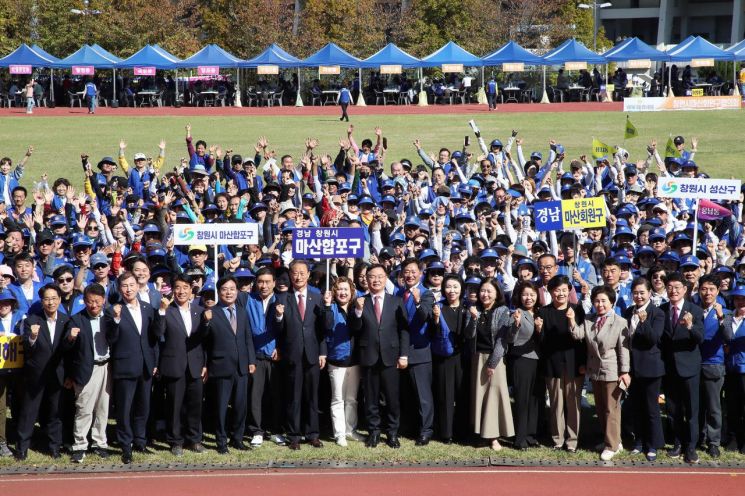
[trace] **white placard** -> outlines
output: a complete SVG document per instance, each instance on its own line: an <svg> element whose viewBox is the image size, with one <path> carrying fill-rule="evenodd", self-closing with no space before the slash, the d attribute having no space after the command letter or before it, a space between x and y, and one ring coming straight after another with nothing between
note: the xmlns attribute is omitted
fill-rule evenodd
<svg viewBox="0 0 745 496"><path fill-rule="evenodd" d="M445 73L458 73L463 72L463 68L464 68L463 64L443 64L442 67L442 72Z"/></svg>
<svg viewBox="0 0 745 496"><path fill-rule="evenodd" d="M340 66L336 65L337 66L319 66L319 75L336 75L340 74Z"/></svg>
<svg viewBox="0 0 745 496"><path fill-rule="evenodd" d="M259 244L259 226L255 223L221 223L219 224L177 224L173 225L174 245L236 245Z"/></svg>
<svg viewBox="0 0 745 496"><path fill-rule="evenodd" d="M580 70L587 69L587 62L582 62L576 61L578 62L566 62L565 65L565 69L568 70Z"/></svg>
<svg viewBox="0 0 745 496"><path fill-rule="evenodd" d="M714 200L735 200L739 199L741 184L741 180L737 179L691 178L673 178L665 177L659 179L658 196L664 198L696 198Z"/></svg>
<svg viewBox="0 0 745 496"><path fill-rule="evenodd" d="M504 72L524 72L524 63L505 63L501 65Z"/></svg>
<svg viewBox="0 0 745 496"><path fill-rule="evenodd" d="M380 73L383 74L401 74L402 72L402 66L400 65L381 65L380 68Z"/></svg>
<svg viewBox="0 0 745 496"><path fill-rule="evenodd" d="M274 75L279 74L279 67L276 65L261 65L257 66L257 74L262 75Z"/></svg>

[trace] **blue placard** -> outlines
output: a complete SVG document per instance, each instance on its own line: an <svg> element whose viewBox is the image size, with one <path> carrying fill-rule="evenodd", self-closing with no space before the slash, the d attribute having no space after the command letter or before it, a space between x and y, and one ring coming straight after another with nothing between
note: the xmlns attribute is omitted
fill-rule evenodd
<svg viewBox="0 0 745 496"><path fill-rule="evenodd" d="M292 242L293 250L293 258L306 259L351 258L364 258L365 235L364 228L328 228L314 227L311 228L294 229Z"/></svg>
<svg viewBox="0 0 745 496"><path fill-rule="evenodd" d="M539 202L535 204L534 211L535 227L536 231L547 231L556 230L558 231L562 229L562 201L550 201L548 202Z"/></svg>

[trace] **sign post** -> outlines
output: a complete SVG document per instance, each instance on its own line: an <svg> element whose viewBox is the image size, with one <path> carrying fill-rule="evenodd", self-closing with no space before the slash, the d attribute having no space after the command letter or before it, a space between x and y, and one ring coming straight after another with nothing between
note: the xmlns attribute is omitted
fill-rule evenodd
<svg viewBox="0 0 745 496"><path fill-rule="evenodd" d="M330 259L335 258L362 258L364 254L365 233L363 228L326 228L315 227L311 228L298 228L293 231L292 246L293 259L326 259L326 289L330 291Z"/></svg>

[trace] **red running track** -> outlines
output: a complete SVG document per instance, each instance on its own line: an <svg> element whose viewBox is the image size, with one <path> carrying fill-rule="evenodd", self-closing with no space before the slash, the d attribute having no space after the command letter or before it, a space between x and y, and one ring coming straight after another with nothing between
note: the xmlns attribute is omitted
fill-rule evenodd
<svg viewBox="0 0 745 496"><path fill-rule="evenodd" d="M3 494L43 496L73 495L118 496L142 495L173 496L244 496L248 494L285 495L339 495L366 496L455 494L466 495L496 494L528 496L554 496L590 494L605 496L627 496L638 493L649 496L685 495L708 496L735 496L742 493L745 483L745 471L727 470L690 470L560 469L531 469L486 468L472 469L303 470L130 473L2 476L0 480Z"/></svg>
<svg viewBox="0 0 745 496"><path fill-rule="evenodd" d="M184 107L140 108L122 107L115 109L99 106L94 116L88 116L86 108L75 107L35 108L33 115L26 115L25 108L0 108L0 117L12 116L33 118L39 116L83 116L91 118L98 116L340 116L340 108L335 106L306 106L302 107L286 106L284 107L237 108L231 107ZM349 112L350 116L361 115L421 115L444 114L470 114L489 113L487 105L468 104L466 105L430 105L422 108L415 105L350 107ZM497 113L566 112L623 111L623 102L600 103L596 102L570 102L545 105L536 103L530 104L519 104L511 103L498 106Z"/></svg>

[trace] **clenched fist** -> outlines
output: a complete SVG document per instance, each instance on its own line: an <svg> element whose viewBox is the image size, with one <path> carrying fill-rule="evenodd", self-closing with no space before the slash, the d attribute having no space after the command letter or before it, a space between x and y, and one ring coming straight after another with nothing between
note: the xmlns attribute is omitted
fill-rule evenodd
<svg viewBox="0 0 745 496"><path fill-rule="evenodd" d="M536 317L534 320L534 326L535 332L539 333L542 331L543 323L543 319L540 317Z"/></svg>
<svg viewBox="0 0 745 496"><path fill-rule="evenodd" d="M326 306L330 306L332 304L333 300L333 292L331 291L326 291L324 294L324 303Z"/></svg>
<svg viewBox="0 0 745 496"><path fill-rule="evenodd" d="M693 324L693 317L691 313L689 312L685 312L681 318L679 322L679 323L685 327L690 330L692 328Z"/></svg>
<svg viewBox="0 0 745 496"><path fill-rule="evenodd" d="M40 325L38 324L34 324L30 326L31 335L31 339L37 339L38 335L39 335Z"/></svg>
<svg viewBox="0 0 745 496"><path fill-rule="evenodd" d="M515 326L518 327L520 326L521 318L521 312L518 308L513 314L513 318Z"/></svg>
<svg viewBox="0 0 745 496"><path fill-rule="evenodd" d="M647 317L647 312L644 310L642 310L637 312L637 316L639 320L639 323L641 323L645 321Z"/></svg>
<svg viewBox="0 0 745 496"><path fill-rule="evenodd" d="M365 299L364 297L358 297L356 300L356 309L362 311L364 307Z"/></svg>
<svg viewBox="0 0 745 496"><path fill-rule="evenodd" d="M575 313L573 309L574 308L569 307L566 312L566 316L567 318L570 322L570 324L574 322L575 317Z"/></svg>
<svg viewBox="0 0 745 496"><path fill-rule="evenodd" d="M284 305L282 304L278 304L275 306L275 310L277 317L279 317L283 316L284 312Z"/></svg>
<svg viewBox="0 0 745 496"><path fill-rule="evenodd" d="M71 342L76 340L80 332L80 328L76 327L73 327L70 331L69 337L69 341L71 341Z"/></svg>
<svg viewBox="0 0 745 496"><path fill-rule="evenodd" d="M475 306L471 306L469 309L470 314L472 317L473 318L477 318L479 317L479 313L478 310Z"/></svg>
<svg viewBox="0 0 745 496"><path fill-rule="evenodd" d="M212 310L210 309L206 309L203 314L204 318L207 322L211 321L212 317Z"/></svg>
<svg viewBox="0 0 745 496"><path fill-rule="evenodd" d="M114 319L118 319L117 320L121 318L122 306L121 304L117 304L112 307L112 311Z"/></svg>
<svg viewBox="0 0 745 496"><path fill-rule="evenodd" d="M433 314L433 317L435 322L439 322L441 313L441 310L439 305L435 305L432 310Z"/></svg>

